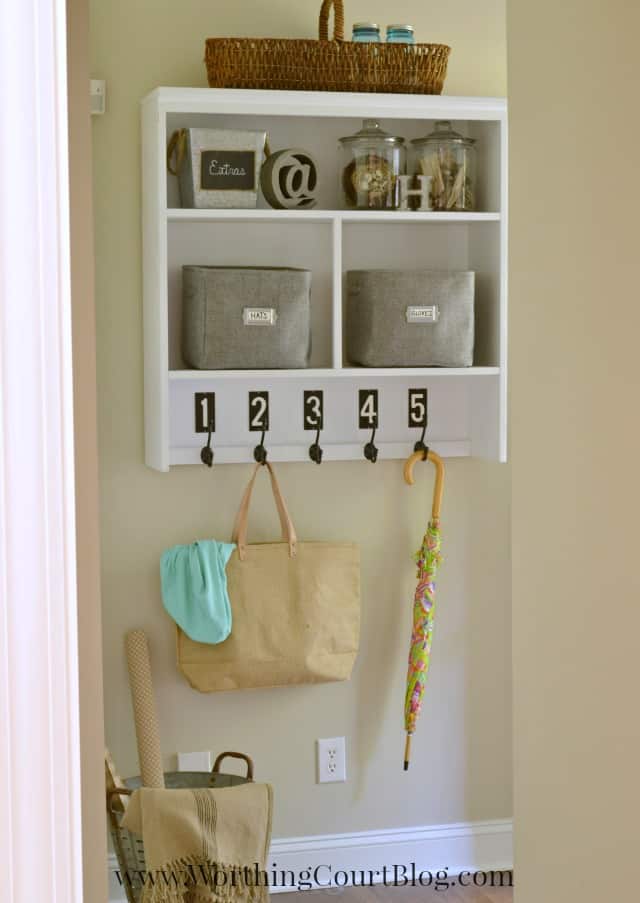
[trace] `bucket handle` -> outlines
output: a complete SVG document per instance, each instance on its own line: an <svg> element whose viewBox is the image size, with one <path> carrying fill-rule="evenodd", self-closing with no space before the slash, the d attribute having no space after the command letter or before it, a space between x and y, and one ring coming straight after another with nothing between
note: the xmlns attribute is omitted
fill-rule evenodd
<svg viewBox="0 0 640 903"><path fill-rule="evenodd" d="M131 789L123 787L107 790L107 809L110 814L115 814L115 810L113 807L115 799L123 796L128 797L132 795L134 791Z"/></svg>
<svg viewBox="0 0 640 903"><path fill-rule="evenodd" d="M254 767L252 759L248 756L241 753L228 751L220 754L216 759L213 766L212 774L219 774L222 761L228 757L239 759L245 762L247 767L246 780L249 782L253 782L254 772Z"/></svg>

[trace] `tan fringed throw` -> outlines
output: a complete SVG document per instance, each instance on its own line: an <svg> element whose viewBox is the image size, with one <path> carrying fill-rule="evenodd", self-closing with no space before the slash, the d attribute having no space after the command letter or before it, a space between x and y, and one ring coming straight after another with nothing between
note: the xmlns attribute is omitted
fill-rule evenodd
<svg viewBox="0 0 640 903"><path fill-rule="evenodd" d="M267 784L249 783L220 789L164 789L142 788L132 795L122 824L131 831L142 835L147 869L140 903L236 903L264 903L269 897L265 871L271 836L272 814L272 787Z"/></svg>

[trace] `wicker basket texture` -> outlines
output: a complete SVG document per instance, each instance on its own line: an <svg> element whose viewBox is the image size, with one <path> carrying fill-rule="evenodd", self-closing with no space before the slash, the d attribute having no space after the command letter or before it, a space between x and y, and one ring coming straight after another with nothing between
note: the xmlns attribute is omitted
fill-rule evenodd
<svg viewBox="0 0 640 903"><path fill-rule="evenodd" d="M344 42L344 0L323 0L319 20L319 40L264 38L210 38L206 40L205 57L209 86L215 88L402 93L415 94L441 94L445 80L450 48L442 44L388 44ZM334 11L334 39L329 41L329 17L332 7Z"/></svg>

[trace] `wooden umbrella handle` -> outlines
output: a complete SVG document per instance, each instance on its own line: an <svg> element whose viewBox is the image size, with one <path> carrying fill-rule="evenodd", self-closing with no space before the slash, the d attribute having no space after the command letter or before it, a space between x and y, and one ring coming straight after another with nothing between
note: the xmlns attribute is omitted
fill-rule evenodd
<svg viewBox="0 0 640 903"><path fill-rule="evenodd" d="M344 41L344 4L343 0L323 0L319 17L319 40L328 42L329 38L328 21L332 6L334 10L334 28L333 41Z"/></svg>
<svg viewBox="0 0 640 903"><path fill-rule="evenodd" d="M444 463L441 457L436 453L429 449L427 459L436 467L436 478L434 488L432 510L432 519L435 520L439 519L441 510L444 484ZM423 451L416 451L405 462L403 470L405 482L410 485L415 483L413 472L416 462L425 460L425 456Z"/></svg>

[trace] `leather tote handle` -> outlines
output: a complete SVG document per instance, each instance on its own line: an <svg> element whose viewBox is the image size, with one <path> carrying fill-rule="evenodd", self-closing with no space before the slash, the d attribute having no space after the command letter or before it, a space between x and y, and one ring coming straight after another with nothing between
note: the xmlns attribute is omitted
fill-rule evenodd
<svg viewBox="0 0 640 903"><path fill-rule="evenodd" d="M248 485L244 492L238 512L235 521L232 533L232 542L238 542L239 537L242 537L242 529L244 526L245 546L246 544L246 534L248 518L248 511L256 478L263 464L257 464ZM276 481L276 488L273 488L274 495L281 525L282 537L285 541L289 541L289 526L290 518L278 486ZM269 463L265 461L265 465L269 470L272 481L272 487L275 480L275 476Z"/></svg>
<svg viewBox="0 0 640 903"><path fill-rule="evenodd" d="M323 0L319 17L319 39L322 41L328 41L328 21L332 6L334 10L334 29L333 40L341 42L344 41L344 4L343 0Z"/></svg>
<svg viewBox="0 0 640 903"><path fill-rule="evenodd" d="M258 472L265 466L268 470L271 480L272 489L282 528L282 539L289 543L290 557L294 557L296 553L297 538L294 527L292 522L273 469L269 461L264 464L257 464L243 496L233 529L232 540L237 544L239 557L241 561L246 557L248 513L253 489Z"/></svg>

